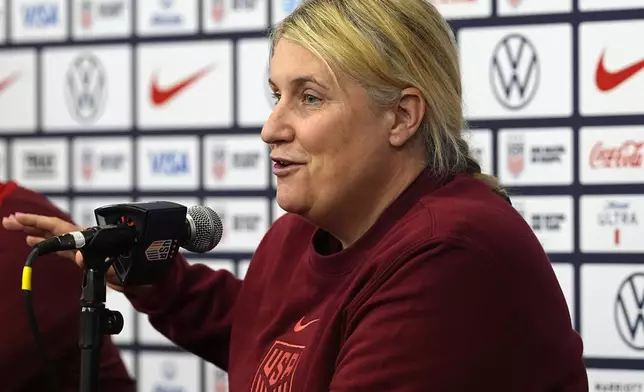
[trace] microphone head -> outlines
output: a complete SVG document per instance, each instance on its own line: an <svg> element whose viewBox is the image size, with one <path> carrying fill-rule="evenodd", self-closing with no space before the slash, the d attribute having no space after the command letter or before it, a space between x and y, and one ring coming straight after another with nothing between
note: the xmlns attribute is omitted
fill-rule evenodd
<svg viewBox="0 0 644 392"><path fill-rule="evenodd" d="M194 233L191 233L191 239L186 242L182 247L189 251L197 253L201 253L209 251L216 247L222 238L223 230L223 225L221 220L214 210L208 207L198 205L188 208L187 213L188 217L191 218L194 224Z"/></svg>

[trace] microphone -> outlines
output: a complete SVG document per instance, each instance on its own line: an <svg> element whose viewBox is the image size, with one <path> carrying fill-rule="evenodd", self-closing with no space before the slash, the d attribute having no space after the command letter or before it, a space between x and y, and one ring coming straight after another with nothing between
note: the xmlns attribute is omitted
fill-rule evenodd
<svg viewBox="0 0 644 392"><path fill-rule="evenodd" d="M79 347L81 351L80 391L93 391L98 389L99 361L103 335L118 334L122 329L124 321L120 312L105 308L106 294L106 271L112 265L123 286L151 284L163 278L171 269L180 245L190 251L202 253L213 249L221 240L223 229L221 219L211 208L200 206L186 207L176 203L161 201L157 202L117 204L100 207L94 210L98 226L50 238L36 245L28 257L23 271L22 284L29 323L32 330L38 351L45 361L45 366L53 383L57 381L44 353L31 297L32 262L40 255L57 251L79 249L85 259L80 304L80 322Z"/></svg>
<svg viewBox="0 0 644 392"><path fill-rule="evenodd" d="M178 239L178 245L186 250L197 253L203 253L213 249L220 242L223 232L223 226L219 217L211 208L203 206L192 206L187 211L183 232ZM54 252L79 249L90 243L96 234L102 231L109 230L113 232L115 247L123 242L134 241L136 237L136 231L134 225L125 222L125 224L98 226L88 228L84 230L76 231L50 238L36 245L41 255Z"/></svg>
<svg viewBox="0 0 644 392"><path fill-rule="evenodd" d="M114 204L94 209L98 226L50 238L36 245L39 254L78 249L83 253L85 259L110 259L123 285L138 285L152 283L162 277L169 270L180 247L195 253L203 253L211 250L220 242L223 232L223 226L220 218L211 208L204 206L193 206L189 208L176 203L161 201L155 202Z"/></svg>

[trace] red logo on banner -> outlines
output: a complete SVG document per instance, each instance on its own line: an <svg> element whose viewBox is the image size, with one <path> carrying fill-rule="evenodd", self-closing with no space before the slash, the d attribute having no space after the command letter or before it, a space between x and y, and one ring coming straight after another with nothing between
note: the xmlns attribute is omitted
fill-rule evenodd
<svg viewBox="0 0 644 392"><path fill-rule="evenodd" d="M15 72L2 79L0 79L0 92L4 91L7 88L11 85L18 79L20 74L17 72Z"/></svg>
<svg viewBox="0 0 644 392"><path fill-rule="evenodd" d="M524 154L525 144L521 138L512 138L507 145L508 156L507 157L507 166L509 173L513 175L515 178L520 176L523 171L525 167L525 161Z"/></svg>
<svg viewBox="0 0 644 392"><path fill-rule="evenodd" d="M92 2L88 0L87 0L82 3L81 8L81 24L84 29L87 29L91 27L92 23Z"/></svg>
<svg viewBox="0 0 644 392"><path fill-rule="evenodd" d="M637 141L629 140L623 142L620 146L610 147L605 147L602 141L597 142L591 151L589 161L590 167L595 169L606 168L642 168L643 158L644 141Z"/></svg>
<svg viewBox="0 0 644 392"><path fill-rule="evenodd" d="M597 65L595 77L597 86L600 91L609 91L624 83L644 68L644 60L641 60L629 65L625 66L618 70L610 71L605 68L604 61L604 53L602 52Z"/></svg>
<svg viewBox="0 0 644 392"><path fill-rule="evenodd" d="M161 87L158 82L158 77L156 73L152 74L150 85L150 97L151 101L154 106L160 106L166 103L182 91L195 83L209 72L215 67L211 65L204 68L166 87Z"/></svg>
<svg viewBox="0 0 644 392"><path fill-rule="evenodd" d="M224 1L222 0L212 0L211 3L211 15L212 19L216 22L220 22L223 18L224 16L225 8Z"/></svg>
<svg viewBox="0 0 644 392"><path fill-rule="evenodd" d="M94 163L94 156L93 151L89 150L82 151L81 160L81 166L82 176L87 182L92 178Z"/></svg>
<svg viewBox="0 0 644 392"><path fill-rule="evenodd" d="M212 173L214 177L218 180L222 180L226 173L226 149L222 146L218 146L213 149L212 154L213 161L212 168Z"/></svg>

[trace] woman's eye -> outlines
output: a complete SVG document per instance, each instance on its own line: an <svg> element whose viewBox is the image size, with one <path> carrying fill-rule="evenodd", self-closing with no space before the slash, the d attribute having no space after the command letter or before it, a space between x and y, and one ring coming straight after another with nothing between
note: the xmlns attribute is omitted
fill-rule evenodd
<svg viewBox="0 0 644 392"><path fill-rule="evenodd" d="M319 102L321 100L317 97L309 94L305 94L304 96L304 100L306 104L315 104Z"/></svg>
<svg viewBox="0 0 644 392"><path fill-rule="evenodd" d="M278 103L281 96L279 93L272 93L271 95L273 99L275 104L277 104Z"/></svg>

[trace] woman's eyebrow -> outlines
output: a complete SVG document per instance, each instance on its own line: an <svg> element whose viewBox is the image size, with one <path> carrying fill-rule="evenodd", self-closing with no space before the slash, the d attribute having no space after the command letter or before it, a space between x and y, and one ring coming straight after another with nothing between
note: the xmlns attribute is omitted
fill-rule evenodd
<svg viewBox="0 0 644 392"><path fill-rule="evenodd" d="M290 80L289 84L293 87L297 88L306 83L311 82L316 84L328 91L330 88L318 78L314 76L310 75L306 75L304 76L300 76ZM272 79L268 78L268 82L271 87L275 88L276 86Z"/></svg>

